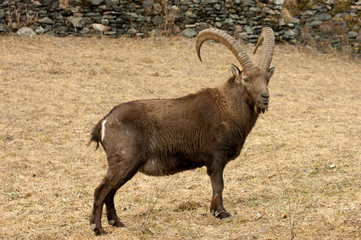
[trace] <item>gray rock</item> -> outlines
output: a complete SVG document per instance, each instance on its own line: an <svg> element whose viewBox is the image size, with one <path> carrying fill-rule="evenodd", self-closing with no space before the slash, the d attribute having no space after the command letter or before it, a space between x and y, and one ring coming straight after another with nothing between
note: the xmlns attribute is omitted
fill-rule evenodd
<svg viewBox="0 0 361 240"><path fill-rule="evenodd" d="M306 10L306 11L299 13L303 16L309 16L314 14L314 12L310 10Z"/></svg>
<svg viewBox="0 0 361 240"><path fill-rule="evenodd" d="M154 29L149 32L148 33L150 37L159 37L161 35L158 29Z"/></svg>
<svg viewBox="0 0 361 240"><path fill-rule="evenodd" d="M105 1L103 0L90 0L90 3L93 5L97 6L103 3Z"/></svg>
<svg viewBox="0 0 361 240"><path fill-rule="evenodd" d="M349 14L345 12L341 12L343 13L338 13L334 16L337 18L337 17L345 19L347 15L348 17Z"/></svg>
<svg viewBox="0 0 361 240"><path fill-rule="evenodd" d="M210 27L211 26L207 23L203 22L199 23L197 23L196 26L198 28L202 30L203 30Z"/></svg>
<svg viewBox="0 0 361 240"><path fill-rule="evenodd" d="M244 41L248 41L248 34L244 32L242 32L237 35Z"/></svg>
<svg viewBox="0 0 361 240"><path fill-rule="evenodd" d="M193 18L197 18L197 15L190 11L187 11L185 14L186 17Z"/></svg>
<svg viewBox="0 0 361 240"><path fill-rule="evenodd" d="M115 13L111 13L115 15L111 15L109 14L103 15L103 18L110 19L115 19L116 17Z"/></svg>
<svg viewBox="0 0 361 240"><path fill-rule="evenodd" d="M162 25L164 22L164 18L160 16L155 16L152 20L153 24L156 25Z"/></svg>
<svg viewBox="0 0 361 240"><path fill-rule="evenodd" d="M40 26L36 28L35 31L36 34L43 34L45 31L46 30L42 27Z"/></svg>
<svg viewBox="0 0 361 240"><path fill-rule="evenodd" d="M243 29L241 25L235 25L234 27L234 31L238 33L240 33L244 30Z"/></svg>
<svg viewBox="0 0 361 240"><path fill-rule="evenodd" d="M113 31L108 31L103 33L107 36L113 37L116 36L117 33L114 29Z"/></svg>
<svg viewBox="0 0 361 240"><path fill-rule="evenodd" d="M136 33L136 37L144 38L146 35L145 33Z"/></svg>
<svg viewBox="0 0 361 240"><path fill-rule="evenodd" d="M120 2L120 0L110 0L113 5L117 5L118 6Z"/></svg>
<svg viewBox="0 0 361 240"><path fill-rule="evenodd" d="M229 14L229 17L232 19L240 19L239 15L235 14Z"/></svg>
<svg viewBox="0 0 361 240"><path fill-rule="evenodd" d="M241 5L246 6L251 6L255 5L255 2L252 0L244 0L240 1L244 4Z"/></svg>
<svg viewBox="0 0 361 240"><path fill-rule="evenodd" d="M91 18L101 17L99 16L101 16L100 13L90 12L89 12L84 15Z"/></svg>
<svg viewBox="0 0 361 240"><path fill-rule="evenodd" d="M347 35L349 38L353 38L353 39L357 37L358 37L359 34L357 32L351 31L350 32L349 31Z"/></svg>
<svg viewBox="0 0 361 240"><path fill-rule="evenodd" d="M0 3L0 6L8 6L9 2L10 1L3 1L3 3Z"/></svg>
<svg viewBox="0 0 361 240"><path fill-rule="evenodd" d="M138 17L137 13L133 12L128 15L132 18L137 18Z"/></svg>
<svg viewBox="0 0 361 240"><path fill-rule="evenodd" d="M236 22L239 24L242 25L247 25L248 24L247 20L240 20Z"/></svg>
<svg viewBox="0 0 361 240"><path fill-rule="evenodd" d="M188 24L190 25L185 25L185 28L196 28L197 26L197 24Z"/></svg>
<svg viewBox="0 0 361 240"><path fill-rule="evenodd" d="M182 35L188 38L192 38L196 36L197 36L198 32L191 28L186 28L186 29L182 31Z"/></svg>
<svg viewBox="0 0 361 240"><path fill-rule="evenodd" d="M37 35L34 30L28 27L23 27L19 29L16 33L16 35L21 36L29 36L31 38L35 37Z"/></svg>
<svg viewBox="0 0 361 240"><path fill-rule="evenodd" d="M130 28L127 33L129 36L134 36L139 32L134 28Z"/></svg>
<svg viewBox="0 0 361 240"><path fill-rule="evenodd" d="M82 17L78 17L70 16L66 19L76 28L83 27L82 22L83 18Z"/></svg>
<svg viewBox="0 0 361 240"><path fill-rule="evenodd" d="M274 4L279 5L283 5L284 1L285 0L274 0Z"/></svg>
<svg viewBox="0 0 361 240"><path fill-rule="evenodd" d="M143 7L148 9L152 9L153 5L153 1L151 0L145 0L142 5Z"/></svg>
<svg viewBox="0 0 361 240"><path fill-rule="evenodd" d="M325 13L323 13L315 15L312 19L316 21L326 21L332 18L333 17L329 14Z"/></svg>
<svg viewBox="0 0 361 240"><path fill-rule="evenodd" d="M286 30L284 34L283 35L284 38L287 39L292 39L296 37L297 32L295 30L289 29L291 30Z"/></svg>
<svg viewBox="0 0 361 240"><path fill-rule="evenodd" d="M275 11L270 8L266 7L265 9L264 7L265 13L267 13L269 15L274 15L275 13Z"/></svg>
<svg viewBox="0 0 361 240"><path fill-rule="evenodd" d="M322 21L310 21L312 22L308 22L304 25L307 26L318 26L322 24Z"/></svg>
<svg viewBox="0 0 361 240"><path fill-rule="evenodd" d="M181 7L180 5L180 9L182 12L186 12L188 10L188 6L184 5L182 5Z"/></svg>
<svg viewBox="0 0 361 240"><path fill-rule="evenodd" d="M361 50L361 35L360 35L356 38L355 42L359 44Z"/></svg>
<svg viewBox="0 0 361 240"><path fill-rule="evenodd" d="M293 17L290 21L290 23L296 24L300 24L300 19L295 17Z"/></svg>
<svg viewBox="0 0 361 240"><path fill-rule="evenodd" d="M51 29L52 31L52 26L50 25L46 25L44 30L45 32L46 33L50 31Z"/></svg>
<svg viewBox="0 0 361 240"><path fill-rule="evenodd" d="M252 35L253 33L253 31L251 27L247 25L245 26L243 26L244 31L249 35Z"/></svg>
<svg viewBox="0 0 361 240"><path fill-rule="evenodd" d="M227 18L224 22L224 24L233 25L234 21L233 19L229 18Z"/></svg>
<svg viewBox="0 0 361 240"><path fill-rule="evenodd" d="M147 22L147 18L145 16L139 15L138 14L137 21L140 22Z"/></svg>
<svg viewBox="0 0 361 240"><path fill-rule="evenodd" d="M0 32L7 32L8 30L6 26L4 24L0 23Z"/></svg>
<svg viewBox="0 0 361 240"><path fill-rule="evenodd" d="M319 11L322 10L323 6L319 4L315 4L313 5L312 5L311 9Z"/></svg>
<svg viewBox="0 0 361 240"><path fill-rule="evenodd" d="M86 27L82 28L82 30L80 32L81 35L85 35L89 34L90 30L89 28Z"/></svg>
<svg viewBox="0 0 361 240"><path fill-rule="evenodd" d="M217 28L221 28L222 27L222 23L220 22L216 22L215 25Z"/></svg>
<svg viewBox="0 0 361 240"><path fill-rule="evenodd" d="M5 17L5 13L3 9L0 9L0 19L3 19Z"/></svg>
<svg viewBox="0 0 361 240"><path fill-rule="evenodd" d="M351 30L353 31L357 31L360 30L361 26L360 25L357 25L353 26Z"/></svg>
<svg viewBox="0 0 361 240"><path fill-rule="evenodd" d="M108 26L109 24L109 20L105 18L104 17L101 21L101 24Z"/></svg>
<svg viewBox="0 0 361 240"><path fill-rule="evenodd" d="M279 25L280 26L286 26L286 21L282 18L281 20L280 18Z"/></svg>
<svg viewBox="0 0 361 240"><path fill-rule="evenodd" d="M187 17L185 17L183 21L183 24L192 24L196 23L196 19Z"/></svg>
<svg viewBox="0 0 361 240"><path fill-rule="evenodd" d="M257 35L249 35L248 38L249 42L252 43L256 43L258 40L259 36Z"/></svg>
<svg viewBox="0 0 361 240"><path fill-rule="evenodd" d="M37 20L38 23L49 24L53 24L53 22L50 18L46 17L42 18Z"/></svg>
<svg viewBox="0 0 361 240"><path fill-rule="evenodd" d="M352 47L350 46L352 45L345 45L341 47L342 52L349 54L352 54L354 51Z"/></svg>
<svg viewBox="0 0 361 240"><path fill-rule="evenodd" d="M110 28L107 26L100 24L93 23L95 24L91 24L91 27L95 30L100 32L104 32L109 30Z"/></svg>
<svg viewBox="0 0 361 240"><path fill-rule="evenodd" d="M252 7L248 10L252 12L258 13L262 11L261 8L257 7Z"/></svg>

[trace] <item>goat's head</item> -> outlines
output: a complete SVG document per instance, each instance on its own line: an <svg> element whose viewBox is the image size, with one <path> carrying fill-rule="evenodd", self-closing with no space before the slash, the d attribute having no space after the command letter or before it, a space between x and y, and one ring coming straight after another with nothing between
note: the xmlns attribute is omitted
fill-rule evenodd
<svg viewBox="0 0 361 240"><path fill-rule="evenodd" d="M256 113L264 112L268 109L269 101L268 83L274 72L275 68L270 66L272 60L274 45L274 33L272 29L268 27L262 29L261 35L253 52L256 53L257 49L265 39L265 46L263 49L262 55L259 64L256 68L239 42L223 31L213 28L207 29L200 32L197 39L196 48L199 59L202 61L200 55L200 50L203 43L208 40L215 40L226 46L234 55L242 66L242 72L237 66L232 65L231 69L234 76L235 82L239 85L246 100L251 107L253 107Z"/></svg>

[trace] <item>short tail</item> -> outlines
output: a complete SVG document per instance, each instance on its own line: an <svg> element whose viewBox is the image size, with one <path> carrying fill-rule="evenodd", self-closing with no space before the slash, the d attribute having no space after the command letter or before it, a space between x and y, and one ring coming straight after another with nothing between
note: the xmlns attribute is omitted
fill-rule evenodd
<svg viewBox="0 0 361 240"><path fill-rule="evenodd" d="M90 146L91 142L95 142L97 143L95 151L96 150L99 148L99 143L101 143L101 132L102 124L102 120L98 122L94 127L91 133L90 139L87 145L88 146Z"/></svg>

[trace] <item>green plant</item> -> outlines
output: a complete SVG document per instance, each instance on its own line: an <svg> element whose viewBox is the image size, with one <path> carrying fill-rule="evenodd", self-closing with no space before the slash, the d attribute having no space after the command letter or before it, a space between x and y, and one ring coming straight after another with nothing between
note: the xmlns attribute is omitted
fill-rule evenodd
<svg viewBox="0 0 361 240"><path fill-rule="evenodd" d="M334 15L341 12L351 9L352 1L350 0L337 0L334 5L334 7L332 11L331 12L332 15Z"/></svg>
<svg viewBox="0 0 361 240"><path fill-rule="evenodd" d="M297 5L299 10L302 11L308 10L311 9L312 5L313 7L314 1L312 0L299 0Z"/></svg>

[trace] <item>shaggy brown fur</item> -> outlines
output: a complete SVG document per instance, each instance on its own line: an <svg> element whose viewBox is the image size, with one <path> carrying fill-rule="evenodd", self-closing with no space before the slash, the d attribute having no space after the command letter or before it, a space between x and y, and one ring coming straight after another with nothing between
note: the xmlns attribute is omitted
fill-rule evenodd
<svg viewBox="0 0 361 240"><path fill-rule="evenodd" d="M223 207L222 195L223 187L223 170L226 164L238 156L249 133L255 124L260 112L267 110L269 101L268 83L274 71L273 67L267 72L256 68L247 72L241 72L236 66L232 65L233 76L220 87L204 89L198 93L175 99L161 100L143 100L124 103L117 106L95 126L91 135L91 140L101 144L106 152L109 167L106 175L101 183L94 192L94 203L90 223L91 227L97 235L106 233L101 226L101 216L103 205L106 204L107 217L110 225L124 227L116 213L113 199L116 191L139 171L148 175L158 176L167 175L204 166L206 167L211 180L213 192L210 209L211 213L218 218L222 219L231 216Z"/></svg>

